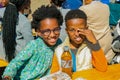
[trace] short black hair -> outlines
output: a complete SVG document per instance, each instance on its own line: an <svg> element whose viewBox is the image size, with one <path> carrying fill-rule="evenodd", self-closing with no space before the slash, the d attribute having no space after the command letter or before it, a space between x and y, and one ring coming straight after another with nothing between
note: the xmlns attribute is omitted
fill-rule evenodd
<svg viewBox="0 0 120 80"><path fill-rule="evenodd" d="M85 20L86 22L87 20L87 15L81 10L77 9L75 10L71 10L66 14L65 18L65 22L68 20L76 18L81 18Z"/></svg>
<svg viewBox="0 0 120 80"><path fill-rule="evenodd" d="M46 5L48 6L43 5L35 11L32 16L33 16L33 19L31 23L32 24L32 28L36 29L35 30L39 29L40 24L40 20L41 21L47 18L53 18L57 19L59 27L61 24L62 26L63 21L63 17L59 10L53 5Z"/></svg>

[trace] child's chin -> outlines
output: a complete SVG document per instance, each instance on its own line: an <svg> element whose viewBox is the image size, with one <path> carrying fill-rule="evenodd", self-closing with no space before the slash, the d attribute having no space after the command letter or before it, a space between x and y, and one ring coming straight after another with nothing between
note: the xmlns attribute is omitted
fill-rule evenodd
<svg viewBox="0 0 120 80"><path fill-rule="evenodd" d="M80 41L77 42L76 40L76 44L82 44L83 41L82 40Z"/></svg>
<svg viewBox="0 0 120 80"><path fill-rule="evenodd" d="M49 43L50 46L53 46L57 43L55 42L53 43Z"/></svg>

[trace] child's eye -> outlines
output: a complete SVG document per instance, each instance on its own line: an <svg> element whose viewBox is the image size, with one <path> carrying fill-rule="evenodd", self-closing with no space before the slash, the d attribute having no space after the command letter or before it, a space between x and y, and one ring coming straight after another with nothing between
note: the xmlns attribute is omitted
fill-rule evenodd
<svg viewBox="0 0 120 80"><path fill-rule="evenodd" d="M77 31L74 29L69 29L69 31L73 32Z"/></svg>
<svg viewBox="0 0 120 80"><path fill-rule="evenodd" d="M45 35L49 35L50 34L50 30L48 29L44 30L41 30L41 33Z"/></svg>

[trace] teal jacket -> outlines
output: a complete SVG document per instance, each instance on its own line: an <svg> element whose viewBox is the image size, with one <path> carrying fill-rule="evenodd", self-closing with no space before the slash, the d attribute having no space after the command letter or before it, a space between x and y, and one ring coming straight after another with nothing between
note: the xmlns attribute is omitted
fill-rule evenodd
<svg viewBox="0 0 120 80"><path fill-rule="evenodd" d="M49 74L50 69L52 61L54 49L55 47L56 46L60 43L58 39L58 41L56 45L55 46L51 47L48 47L41 38L37 38L39 39L33 40L29 43L27 45L21 52L17 54L17 55L10 63L7 67L4 72L3 77L7 75L7 76L11 76L13 80L33 80L37 78L39 78L45 75Z"/></svg>

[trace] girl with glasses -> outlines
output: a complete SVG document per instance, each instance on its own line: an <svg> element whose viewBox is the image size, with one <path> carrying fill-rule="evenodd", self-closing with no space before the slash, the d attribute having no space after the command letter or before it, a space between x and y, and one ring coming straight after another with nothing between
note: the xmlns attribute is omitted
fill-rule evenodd
<svg viewBox="0 0 120 80"><path fill-rule="evenodd" d="M60 31L60 25L62 24L63 20L62 16L58 9L54 6L42 6L36 10L33 14L32 17L33 15L32 27L34 27L37 32L37 33L39 37L37 39L33 40L29 43L27 45L10 63L5 70L3 76L3 78L9 79L20 80L32 80L43 77L44 76L51 73L54 69L52 67L54 63L55 60L56 62L56 58L57 57L53 56L55 47L59 44L61 43L59 39Z"/></svg>

